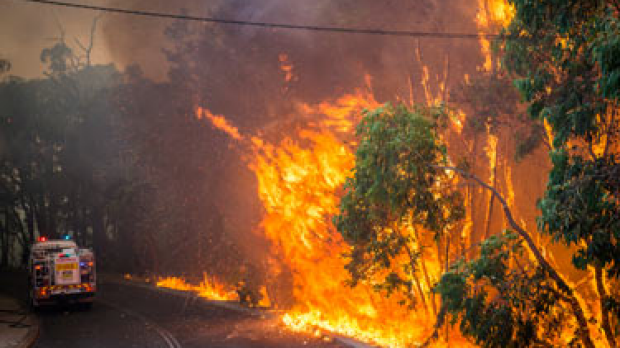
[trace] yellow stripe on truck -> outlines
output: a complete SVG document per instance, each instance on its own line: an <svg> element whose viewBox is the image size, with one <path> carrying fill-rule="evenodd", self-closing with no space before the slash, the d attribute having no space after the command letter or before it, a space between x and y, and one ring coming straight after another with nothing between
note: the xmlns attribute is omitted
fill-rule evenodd
<svg viewBox="0 0 620 348"><path fill-rule="evenodd" d="M68 263L66 264L56 264L56 269L57 271L70 270L74 270L78 269L78 267L77 263Z"/></svg>

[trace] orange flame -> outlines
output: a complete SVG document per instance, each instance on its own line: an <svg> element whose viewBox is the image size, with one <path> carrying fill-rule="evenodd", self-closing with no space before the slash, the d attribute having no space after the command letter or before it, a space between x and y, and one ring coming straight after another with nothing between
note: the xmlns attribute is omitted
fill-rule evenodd
<svg viewBox="0 0 620 348"><path fill-rule="evenodd" d="M293 330L315 333L318 329L349 336L384 346L403 347L422 342L433 330L435 316L420 310L412 311L400 305L398 295L387 298L373 291L372 284L361 284L354 288L343 285L349 277L343 257L350 249L331 223L331 217L338 211L339 191L354 165L354 157L350 145L343 138L350 136L357 121L352 115L359 115L362 108L372 108L379 105L371 94L358 93L344 96L333 102L326 102L315 105L301 105L299 110L312 120L307 128L285 138L278 143L272 143L261 137L245 138L221 116L215 116L205 109L199 108L199 115L204 114L215 127L222 130L246 146L255 155L246 157L250 169L255 173L258 183L258 195L266 211L260 229L272 243L272 252L285 262L293 277L293 296L296 304L282 316L283 323ZM480 32L488 31L500 19L508 21L508 15L502 17L504 0L479 0L486 10L480 14L478 21ZM427 104L437 104L446 92L446 81L441 82L435 94L430 88L430 73L424 66L422 82ZM429 277L434 280L438 279L441 268L435 256L430 255L427 259ZM292 66L285 54L279 56L280 67L288 83L292 78ZM451 334L451 343L463 347L471 345L458 334ZM453 126L460 134L465 116L461 111ZM488 40L482 40L482 50L490 64L491 59ZM428 293L429 287L422 283L421 291ZM497 138L492 146L495 153ZM271 272L279 272L275 267Z"/></svg>
<svg viewBox="0 0 620 348"><path fill-rule="evenodd" d="M291 82L294 78L293 69L294 67L292 63L290 62L289 57L287 54L281 53L278 57L280 65L280 69L284 74L285 82Z"/></svg>
<svg viewBox="0 0 620 348"><path fill-rule="evenodd" d="M204 274L202 282L198 285L194 285L190 284L181 278L175 277L160 278L156 283L157 287L167 288L184 291L188 291L196 293L198 296L212 300L229 301L238 301L238 296L235 291L228 288L223 284L212 278L211 278Z"/></svg>
<svg viewBox="0 0 620 348"><path fill-rule="evenodd" d="M298 130L295 135L286 137L276 144L254 136L244 144L255 152L247 166L255 173L258 183L258 195L266 212L261 224L261 229L273 245L272 252L285 262L293 275L293 295L296 305L282 317L283 323L293 330L315 333L322 330L349 336L385 346L400 347L423 341L433 331L434 315L421 311L412 311L400 305L401 296L397 295L387 298L373 291L372 284L361 284L352 289L343 283L350 277L345 268L346 260L341 256L351 249L336 231L330 219L338 211L339 197L338 193L354 165L354 156L349 144L342 139L350 135L356 122L355 115L360 115L363 108L373 108L379 106L372 95L359 92L352 95L346 95L331 103L324 102L317 105L301 105L300 110L313 120L306 129ZM427 263L432 278L437 279L440 268L437 261L430 257ZM210 118L214 126L225 131L233 126L224 127L214 122L215 118ZM423 284L422 290L428 293L429 287ZM453 342L460 341L464 345L468 345L458 337ZM226 131L233 136L237 133ZM275 267L272 272L280 272Z"/></svg>
<svg viewBox="0 0 620 348"><path fill-rule="evenodd" d="M480 34L495 34L498 28L505 27L508 25L514 16L515 12L514 7L505 0L478 0L479 10L476 18ZM490 41L485 38L480 38L481 50L485 59L483 66L486 71L491 71L493 66L493 59L491 53L491 48Z"/></svg>
<svg viewBox="0 0 620 348"><path fill-rule="evenodd" d="M215 127L223 131L229 135L236 140L242 140L242 137L236 127L230 125L224 117L220 115L216 115L212 114L209 110L201 107L196 107L196 118L200 120L204 117L208 118Z"/></svg>

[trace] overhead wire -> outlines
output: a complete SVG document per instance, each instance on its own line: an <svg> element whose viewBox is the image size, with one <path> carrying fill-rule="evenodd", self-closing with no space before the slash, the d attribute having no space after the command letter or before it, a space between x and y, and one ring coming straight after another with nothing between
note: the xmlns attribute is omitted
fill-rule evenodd
<svg viewBox="0 0 620 348"><path fill-rule="evenodd" d="M327 26L266 22L198 16L186 14L176 14L172 13L127 9L123 8L93 5L51 0L21 0L21 2L25 2L79 9L138 16L202 22L229 25L246 26L277 29L324 32L347 34L358 34L420 38L447 39L497 39L501 36L495 34L443 32L396 30Z"/></svg>

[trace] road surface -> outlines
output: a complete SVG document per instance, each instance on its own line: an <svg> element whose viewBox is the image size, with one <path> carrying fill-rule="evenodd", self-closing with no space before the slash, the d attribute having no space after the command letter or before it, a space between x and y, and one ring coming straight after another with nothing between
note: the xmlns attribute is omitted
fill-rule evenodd
<svg viewBox="0 0 620 348"><path fill-rule="evenodd" d="M99 292L92 309L88 310L73 306L68 306L45 309L38 313L40 324L40 334L34 348L111 347L146 347L163 348L198 347L221 348L296 347L328 348L343 347L339 343L324 339L291 332L284 328L277 320L232 310L171 294L142 287L110 281L102 281L99 285ZM17 295L25 294L25 276L16 273L1 276L0 290Z"/></svg>

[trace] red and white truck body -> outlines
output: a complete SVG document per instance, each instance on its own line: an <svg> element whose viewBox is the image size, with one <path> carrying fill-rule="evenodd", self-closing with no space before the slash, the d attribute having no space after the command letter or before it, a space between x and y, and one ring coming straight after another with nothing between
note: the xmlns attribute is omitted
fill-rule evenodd
<svg viewBox="0 0 620 348"><path fill-rule="evenodd" d="M72 240L47 240L43 239L32 246L29 263L29 277L31 305L36 308L44 304L52 304L60 302L76 302L92 304L96 290L96 277L95 258L93 252L88 249L80 249Z"/></svg>

